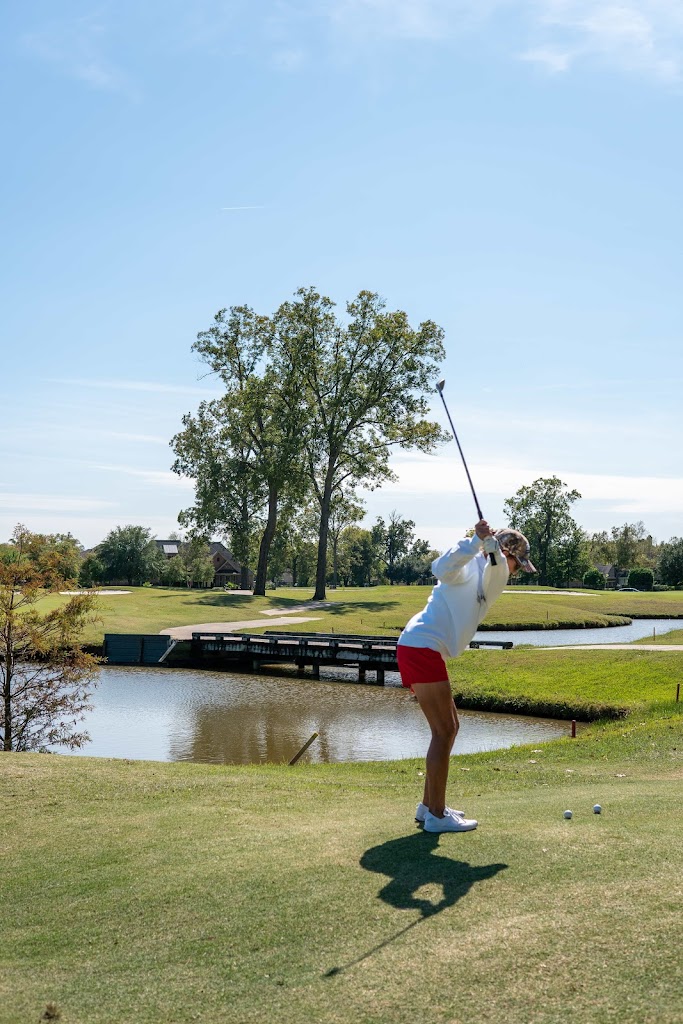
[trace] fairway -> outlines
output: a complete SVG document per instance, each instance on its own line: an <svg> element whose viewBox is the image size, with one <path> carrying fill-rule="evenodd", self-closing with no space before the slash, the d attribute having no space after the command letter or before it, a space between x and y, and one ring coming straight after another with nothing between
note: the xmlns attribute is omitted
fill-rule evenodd
<svg viewBox="0 0 683 1024"><path fill-rule="evenodd" d="M90 626L85 636L86 643L101 643L104 632L155 633L173 627L209 622L253 621L263 618L263 630L272 628L272 614L315 617L316 622L292 627L305 631L398 635L410 617L423 607L431 591L427 586L379 586L370 588L328 590L325 604L311 602L312 590L304 588L282 588L259 597L216 590L134 587L127 594L103 595L98 600L98 620ZM630 617L654 618L683 616L683 592L642 593L590 592L580 595L558 591L544 593L530 586L507 589L484 619L482 628L539 629L588 626L595 627L625 624ZM47 597L40 605L45 611L65 601L66 597ZM257 633L259 626L249 628ZM605 643L610 636L606 629Z"/></svg>
<svg viewBox="0 0 683 1024"><path fill-rule="evenodd" d="M7 861L2 948L2 1024L36 1020L48 1000L59 1004L65 1021L82 1024L110 1021L258 1021L410 1024L416 1018L442 1024L550 1024L555 1021L675 1024L683 1012L683 982L679 942L683 868L683 730L679 704L637 721L592 726L583 738L454 759L451 794L481 822L475 834L435 836L422 833L412 822L423 763L237 768L5 754L1 779ZM591 813L595 801L604 806L601 817Z"/></svg>

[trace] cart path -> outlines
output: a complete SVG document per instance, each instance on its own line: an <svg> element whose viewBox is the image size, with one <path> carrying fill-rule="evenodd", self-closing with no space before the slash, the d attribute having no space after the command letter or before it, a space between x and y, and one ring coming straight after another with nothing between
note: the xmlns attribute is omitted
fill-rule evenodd
<svg viewBox="0 0 683 1024"><path fill-rule="evenodd" d="M175 639L184 640L191 640L193 632L231 633L244 631L244 629L277 626L295 625L318 620L318 618L289 616L277 618L223 622L202 623L189 625L172 627L160 630L161 634L170 636Z"/></svg>

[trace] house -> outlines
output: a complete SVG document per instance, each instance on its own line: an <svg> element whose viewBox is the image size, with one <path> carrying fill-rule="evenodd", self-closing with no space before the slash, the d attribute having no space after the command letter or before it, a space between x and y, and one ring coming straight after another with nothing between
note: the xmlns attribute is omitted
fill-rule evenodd
<svg viewBox="0 0 683 1024"><path fill-rule="evenodd" d="M229 583L240 585L241 579L241 566L226 547L221 542L213 541L208 544L208 552L214 566L214 578L211 587L222 587ZM158 539L154 542L166 558L170 559L178 555L182 541L172 539L162 540ZM253 573L249 572L248 577L248 588L253 588Z"/></svg>
<svg viewBox="0 0 683 1024"><path fill-rule="evenodd" d="M224 586L228 583L240 585L241 581L241 566L227 548L220 542L209 542L209 552L214 565L215 573L213 586ZM253 574L250 570L248 576L248 589L253 588L254 579Z"/></svg>
<svg viewBox="0 0 683 1024"><path fill-rule="evenodd" d="M629 570L620 568L612 564L606 565L598 564L593 567L598 570L605 577L606 583L606 589L616 589L627 585Z"/></svg>

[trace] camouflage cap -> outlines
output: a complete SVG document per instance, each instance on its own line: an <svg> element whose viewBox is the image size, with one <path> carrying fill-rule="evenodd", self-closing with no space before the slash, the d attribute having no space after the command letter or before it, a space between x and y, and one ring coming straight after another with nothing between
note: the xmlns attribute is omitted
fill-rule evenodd
<svg viewBox="0 0 683 1024"><path fill-rule="evenodd" d="M511 556L515 558L519 566L527 572L531 573L538 572L529 558L530 550L530 546L526 537L520 532L511 528L505 528L497 531L495 535L501 548L506 550Z"/></svg>

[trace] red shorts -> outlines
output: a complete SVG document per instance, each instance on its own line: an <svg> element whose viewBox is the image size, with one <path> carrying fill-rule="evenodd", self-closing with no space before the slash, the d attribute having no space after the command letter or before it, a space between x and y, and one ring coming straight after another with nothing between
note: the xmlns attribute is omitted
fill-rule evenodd
<svg viewBox="0 0 683 1024"><path fill-rule="evenodd" d="M448 681L448 674L445 662L440 653L432 649L423 647L419 648L398 644L396 649L398 665L403 687L410 688L416 684L421 684Z"/></svg>

